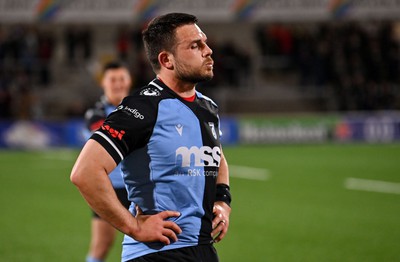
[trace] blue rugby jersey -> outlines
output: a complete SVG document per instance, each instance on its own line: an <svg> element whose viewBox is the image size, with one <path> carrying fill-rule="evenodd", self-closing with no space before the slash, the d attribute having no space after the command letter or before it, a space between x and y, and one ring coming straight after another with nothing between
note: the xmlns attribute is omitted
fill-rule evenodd
<svg viewBox="0 0 400 262"><path fill-rule="evenodd" d="M101 126L108 115L115 110L115 106L108 102L105 96L102 96L99 101L96 102L93 108L88 109L85 114L85 121L87 129L86 137L89 138L92 134L95 131ZM109 174L109 178L114 188L126 188L123 180L121 166L119 165Z"/></svg>
<svg viewBox="0 0 400 262"><path fill-rule="evenodd" d="M127 97L105 121L103 126L90 137L99 142L109 153L117 164L121 162L124 179L128 192L129 200L133 202L130 211L135 215L134 204L138 204L145 214L153 214L167 210L179 211L182 215L177 218L170 218L181 227L182 232L178 237L178 241L166 246L161 243L141 243L125 235L123 243L122 261L125 261L154 252L202 244L208 244L212 242L211 236L213 215L212 211L216 192L216 180L221 158L220 136L218 112L218 107L214 102L196 91L196 99L192 102L185 101L160 81L155 79L147 86L137 91L131 96Z"/></svg>

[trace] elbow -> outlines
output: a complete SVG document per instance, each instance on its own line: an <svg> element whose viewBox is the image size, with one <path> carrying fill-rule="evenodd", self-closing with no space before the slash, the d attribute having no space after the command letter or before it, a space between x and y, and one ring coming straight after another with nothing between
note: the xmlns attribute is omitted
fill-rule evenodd
<svg viewBox="0 0 400 262"><path fill-rule="evenodd" d="M78 185L79 184L79 180L80 180L76 172L72 172L70 176L70 180L74 185Z"/></svg>
<svg viewBox="0 0 400 262"><path fill-rule="evenodd" d="M70 180L74 185L78 187L83 184L82 174L75 169L73 170L72 171L70 175Z"/></svg>

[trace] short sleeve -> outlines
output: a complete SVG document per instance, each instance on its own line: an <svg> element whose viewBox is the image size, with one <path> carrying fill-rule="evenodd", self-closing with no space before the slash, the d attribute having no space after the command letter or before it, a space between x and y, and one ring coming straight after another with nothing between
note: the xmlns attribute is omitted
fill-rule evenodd
<svg viewBox="0 0 400 262"><path fill-rule="evenodd" d="M103 124L91 137L102 145L114 159L117 164L125 158L129 153L146 145L151 135L156 120L157 112L157 103L147 97L133 96L125 98L122 102L105 120Z"/></svg>

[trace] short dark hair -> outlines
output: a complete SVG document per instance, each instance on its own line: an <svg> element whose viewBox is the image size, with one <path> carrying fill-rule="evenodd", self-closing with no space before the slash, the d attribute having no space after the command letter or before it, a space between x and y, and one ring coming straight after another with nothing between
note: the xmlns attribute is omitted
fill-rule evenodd
<svg viewBox="0 0 400 262"><path fill-rule="evenodd" d="M103 75L109 70L124 68L128 70L128 66L122 62L120 61L109 61L111 62L107 62L103 67L103 69L102 71Z"/></svg>
<svg viewBox="0 0 400 262"><path fill-rule="evenodd" d="M152 67L154 71L160 70L161 66L158 61L158 56L160 52L165 51L173 52L175 44L175 30L179 27L184 25L193 24L197 23L198 19L194 15L182 13L171 13L162 15L155 18L149 23L147 28L143 30L142 37L147 56Z"/></svg>

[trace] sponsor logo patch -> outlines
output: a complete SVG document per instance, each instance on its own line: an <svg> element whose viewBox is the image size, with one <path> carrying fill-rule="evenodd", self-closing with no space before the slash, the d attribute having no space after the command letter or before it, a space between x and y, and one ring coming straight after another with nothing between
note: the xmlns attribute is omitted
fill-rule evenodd
<svg viewBox="0 0 400 262"><path fill-rule="evenodd" d="M125 132L124 130L117 130L112 128L108 125L103 125L101 128L109 133L112 137L117 138L120 140L122 140L123 136L124 136Z"/></svg>
<svg viewBox="0 0 400 262"><path fill-rule="evenodd" d="M127 106L126 105L123 109L123 111L128 112L126 113L130 114L136 118L139 119L143 120L145 118L144 115L143 115L136 109L131 108Z"/></svg>
<svg viewBox="0 0 400 262"><path fill-rule="evenodd" d="M214 123L212 122L208 122L208 124L211 130L212 136L213 134L214 139L217 139L217 136Z"/></svg>
<svg viewBox="0 0 400 262"><path fill-rule="evenodd" d="M159 90L152 88L147 88L143 90L140 93L140 95L149 96L160 96L161 94Z"/></svg>
<svg viewBox="0 0 400 262"><path fill-rule="evenodd" d="M102 120L99 120L91 124L90 125L90 130L93 131L98 129L103 125L104 121L104 119L100 119Z"/></svg>
<svg viewBox="0 0 400 262"><path fill-rule="evenodd" d="M183 130L183 125L179 124L178 123L175 127L180 136L182 136Z"/></svg>
<svg viewBox="0 0 400 262"><path fill-rule="evenodd" d="M176 158L177 162L183 167L189 167L193 166L198 167L219 167L221 159L221 149L216 146L212 148L207 146L203 146L199 148L195 146L189 147L191 148L185 147L179 147L176 151Z"/></svg>

